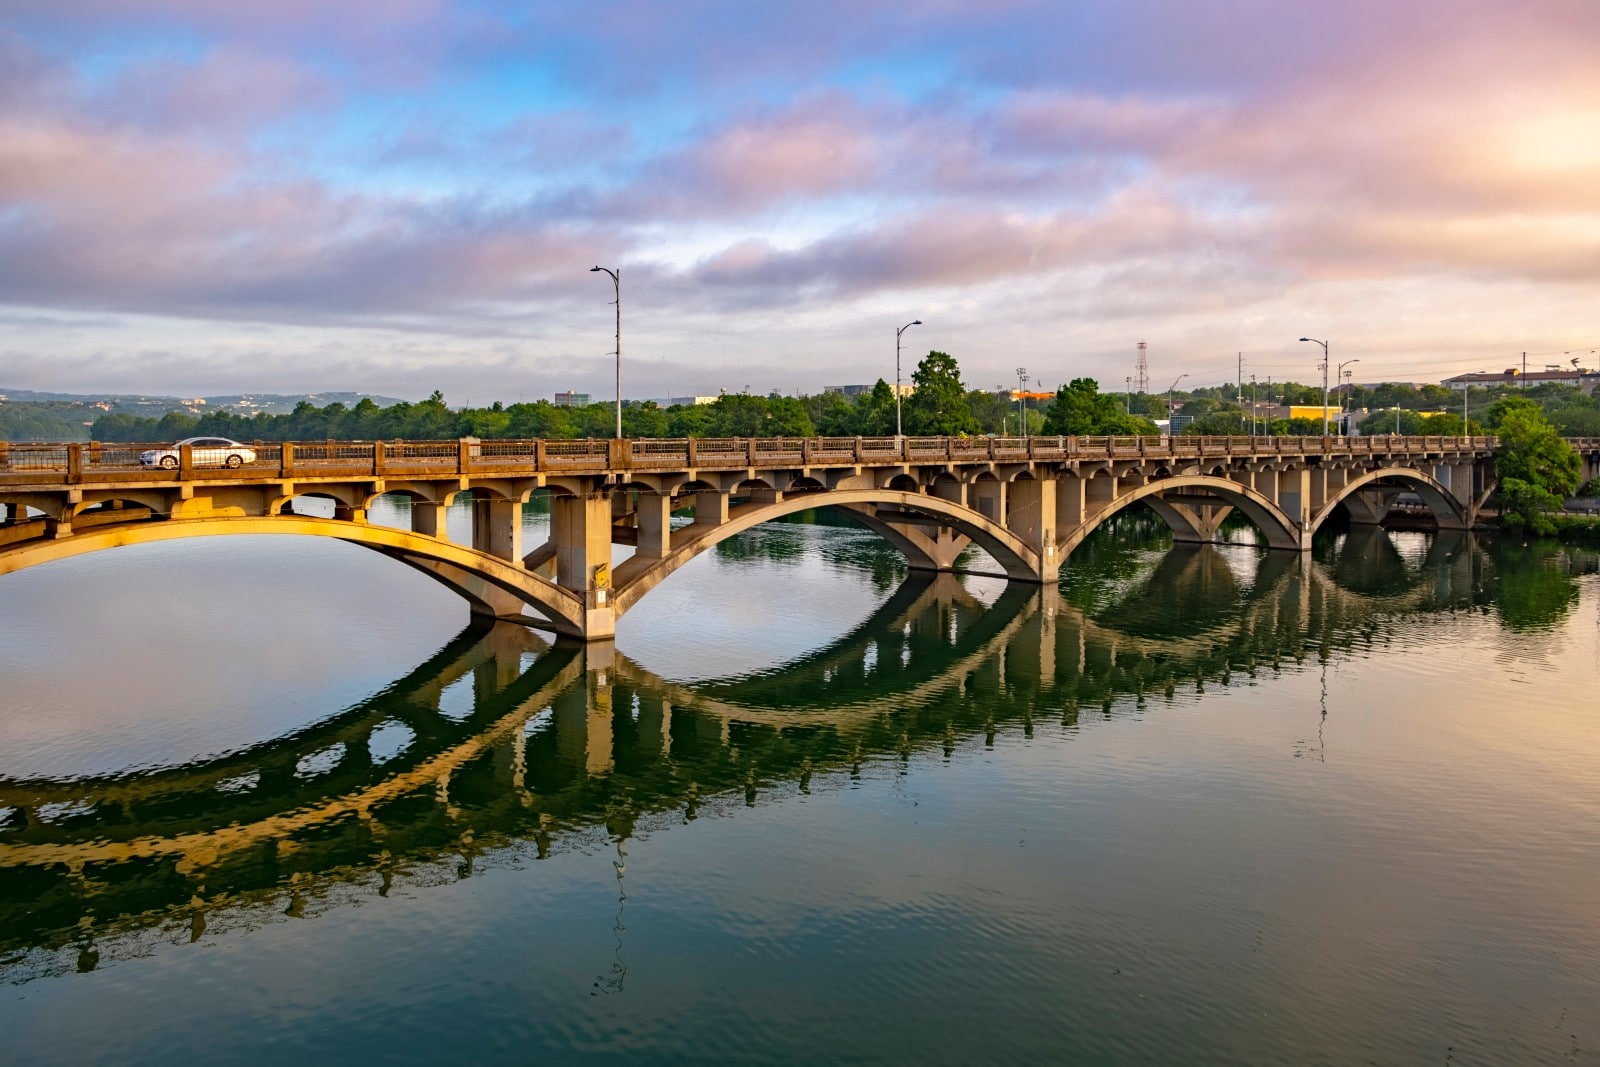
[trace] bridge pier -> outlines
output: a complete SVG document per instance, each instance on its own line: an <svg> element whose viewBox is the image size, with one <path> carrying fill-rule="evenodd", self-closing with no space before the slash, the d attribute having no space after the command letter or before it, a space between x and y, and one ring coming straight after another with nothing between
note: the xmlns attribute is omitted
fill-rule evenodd
<svg viewBox="0 0 1600 1067"><path fill-rule="evenodd" d="M557 584L579 595L584 600L582 634L586 640L608 639L615 635L615 611L609 600L610 586L609 578L612 544L612 508L610 496L597 487L592 487L582 495L553 495L550 541L554 549Z"/></svg>
<svg viewBox="0 0 1600 1067"><path fill-rule="evenodd" d="M665 559L669 553L671 545L671 531L670 518L672 507L672 497L667 493L643 491L639 493L636 507L637 521L637 538L636 557L647 559Z"/></svg>
<svg viewBox="0 0 1600 1067"><path fill-rule="evenodd" d="M1053 477L1017 478L1009 484L1006 518L1006 527L1037 554L1037 581L1044 583L1054 582L1060 575L1060 558L1057 551L1056 522L1058 509L1057 496L1058 481Z"/></svg>

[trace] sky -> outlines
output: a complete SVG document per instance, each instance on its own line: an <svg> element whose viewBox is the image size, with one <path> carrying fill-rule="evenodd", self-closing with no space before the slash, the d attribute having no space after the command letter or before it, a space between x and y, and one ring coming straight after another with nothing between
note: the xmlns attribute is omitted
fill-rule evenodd
<svg viewBox="0 0 1600 1067"><path fill-rule="evenodd" d="M1145 341L1153 392L1245 379L1319 381L1320 339L1357 381L1433 380L1464 371L1600 362L1600 4L1590 0L1208 0L925 0L502 2L495 0L0 0L0 388L188 395L349 390L418 399L439 388L453 405L540 399L569 388L609 399L615 390L613 281L594 265L620 272L622 395L633 399L740 391L792 393L894 377L898 328L903 378L931 348L954 354L970 387L1055 386L1084 375L1120 392Z"/></svg>

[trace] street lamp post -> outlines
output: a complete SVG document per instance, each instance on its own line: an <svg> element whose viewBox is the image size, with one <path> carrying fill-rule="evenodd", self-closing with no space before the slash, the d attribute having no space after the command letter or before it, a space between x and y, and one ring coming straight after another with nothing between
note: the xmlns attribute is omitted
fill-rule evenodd
<svg viewBox="0 0 1600 1067"><path fill-rule="evenodd" d="M1359 358L1348 360L1337 364L1337 369L1336 380L1343 382L1349 379L1353 379L1353 372L1347 371L1344 368L1355 362L1360 362ZM1348 390L1341 396L1341 415L1343 415L1345 406L1344 402L1348 395ZM1347 437L1348 435L1348 425L1345 426Z"/></svg>
<svg viewBox="0 0 1600 1067"><path fill-rule="evenodd" d="M1131 392L1132 376L1125 376L1125 414L1131 415Z"/></svg>
<svg viewBox="0 0 1600 1067"><path fill-rule="evenodd" d="M1324 386L1324 401L1323 405L1324 419L1324 437L1328 436L1329 427L1328 422L1329 391L1328 380L1329 362L1328 341L1320 340L1302 336L1299 341L1317 343L1322 347L1324 354L1324 359L1317 367L1323 372Z"/></svg>
<svg viewBox="0 0 1600 1067"><path fill-rule="evenodd" d="M1173 430L1172 423L1174 407L1173 393L1177 384L1185 378L1189 376L1187 372L1179 375L1169 387L1168 394L1168 437L1173 436Z"/></svg>
<svg viewBox="0 0 1600 1067"><path fill-rule="evenodd" d="M591 267L591 272L604 272L611 276L614 281L616 314L616 346L615 350L616 364L616 438L622 439L622 419L620 375L620 271L598 266Z"/></svg>
<svg viewBox="0 0 1600 1067"><path fill-rule="evenodd" d="M897 329L895 398L896 402L896 438L903 436L902 419L901 388L901 336L906 329L916 325L922 325L920 320L913 321Z"/></svg>

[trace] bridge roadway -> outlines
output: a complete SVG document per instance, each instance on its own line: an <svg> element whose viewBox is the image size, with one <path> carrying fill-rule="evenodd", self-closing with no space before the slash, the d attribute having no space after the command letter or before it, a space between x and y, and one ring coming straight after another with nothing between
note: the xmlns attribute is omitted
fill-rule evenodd
<svg viewBox="0 0 1600 1067"><path fill-rule="evenodd" d="M196 536L275 533L332 537L379 551L440 581L466 599L475 615L529 621L586 641L611 639L618 618L670 573L726 538L765 521L821 505L841 507L903 552L913 570L953 571L968 544L983 548L1007 578L1037 583L1054 582L1067 555L1100 524L1130 504L1143 501L1167 522L1180 542L1216 542L1223 519L1237 508L1270 548L1307 551L1316 530L1342 505L1356 524L1378 525L1402 492L1420 497L1442 529L1468 529L1494 487L1493 438L1385 437L1350 438L1236 437L875 438L257 443L254 460L237 467L199 468L186 446L175 470L141 467L138 444L0 445L0 574L79 554L133 544ZM538 491L549 494L552 516L548 541L530 551L522 544L522 506ZM410 530L367 522L368 508L385 493L410 500ZM445 509L465 494L473 504L472 544L455 544L445 534ZM296 513L296 497L329 498L336 508L332 519ZM1600 440L1578 442L1589 471L1600 474ZM632 557L611 570L613 544L634 546Z"/></svg>

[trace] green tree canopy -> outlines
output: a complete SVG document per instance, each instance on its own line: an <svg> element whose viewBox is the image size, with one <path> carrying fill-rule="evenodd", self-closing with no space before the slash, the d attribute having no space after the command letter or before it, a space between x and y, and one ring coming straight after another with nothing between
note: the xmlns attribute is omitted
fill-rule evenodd
<svg viewBox="0 0 1600 1067"><path fill-rule="evenodd" d="M1502 519L1513 526L1525 527L1540 533L1554 533L1554 525L1549 518L1550 513L1560 510L1563 498L1576 490L1580 479L1581 459L1577 452L1562 439L1535 402L1512 396L1491 406L1489 417L1498 419L1496 431L1499 436L1496 462Z"/></svg>
<svg viewBox="0 0 1600 1067"><path fill-rule="evenodd" d="M1075 379L1060 387L1046 414L1044 432L1053 435L1146 435L1158 433L1157 427L1148 419L1124 412L1117 395L1099 393L1097 380L1085 377Z"/></svg>
<svg viewBox="0 0 1600 1067"><path fill-rule="evenodd" d="M905 428L908 433L919 435L955 435L978 432L979 426L967 398L966 390L961 381L958 362L946 352L930 351L927 357L920 361L912 376L916 391L904 401Z"/></svg>

